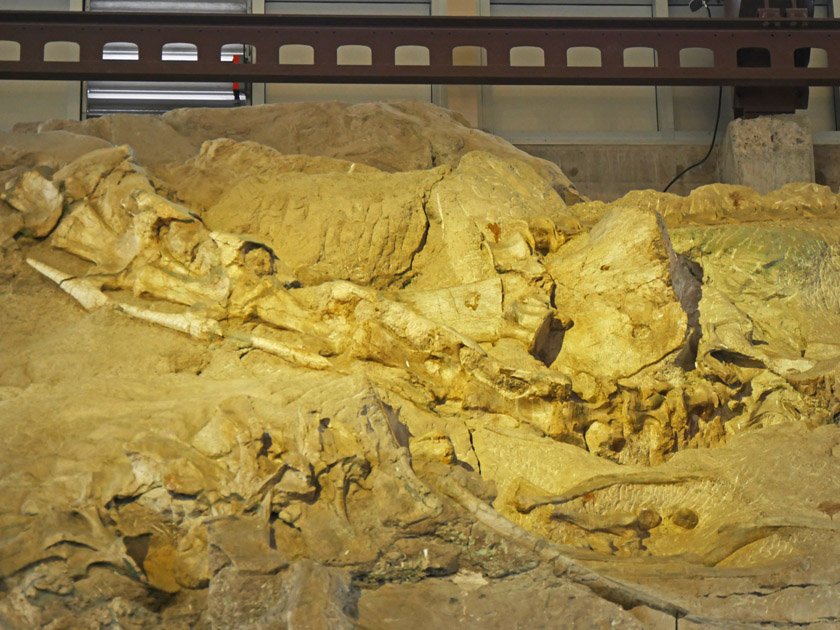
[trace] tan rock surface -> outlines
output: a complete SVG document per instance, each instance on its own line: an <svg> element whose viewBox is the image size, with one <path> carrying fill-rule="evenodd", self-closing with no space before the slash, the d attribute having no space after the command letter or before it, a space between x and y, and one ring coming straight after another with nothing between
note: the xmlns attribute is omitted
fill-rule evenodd
<svg viewBox="0 0 840 630"><path fill-rule="evenodd" d="M256 142L288 155L324 156L365 164L386 171L401 171L427 169L442 165L456 166L462 156L472 151L486 151L515 164L524 163L532 167L552 186L572 202L580 199L573 185L555 164L528 155L502 139L472 128L455 112L416 102L370 103L353 105L331 102L279 104L241 109L188 109L172 111L160 117L123 115L103 117L82 122L58 121L16 127L20 131L38 130L43 131L63 130L96 137L116 145L128 144L133 147L141 163L148 166L186 160L195 154L203 142L220 138Z"/></svg>
<svg viewBox="0 0 840 630"><path fill-rule="evenodd" d="M727 299L730 311L736 309L748 317L751 323L739 329L745 340L737 346L734 340L727 340L731 350L767 363L773 371L783 376L791 372L806 372L819 364L840 358L837 299L840 288L840 223L830 220L800 220L757 224L682 228L673 231L676 246L690 254L704 269L705 300L710 302L709 309L723 310L726 306L712 303ZM719 328L726 325L710 315L707 325Z"/></svg>
<svg viewBox="0 0 840 630"><path fill-rule="evenodd" d="M504 630L508 628L567 628L571 630L607 627L623 630L640 630L645 627L629 612L614 610L585 589L559 581L551 572L542 571L490 581L479 574L464 572L445 578L430 578L419 583L390 584L372 592L365 592L359 603L359 619L363 627L373 630L400 628L408 630L448 626L452 624L464 627Z"/></svg>
<svg viewBox="0 0 840 630"><path fill-rule="evenodd" d="M561 317L570 320L569 328L564 334L562 347L552 367L571 373L583 372L602 380L613 381L631 376L681 347L687 337L688 319L676 293L671 275L671 262L676 256L670 246L667 233L654 212L641 210L632 206L617 206L587 233L582 234L547 260L547 267L556 283L555 302Z"/></svg>
<svg viewBox="0 0 840 630"><path fill-rule="evenodd" d="M247 179L261 177L268 179L291 173L302 174L345 174L354 172L365 173L378 172L376 168L344 160L314 157L307 155L285 155L265 145L250 141L240 142L224 138L203 142L197 155L182 164L174 163L157 171L163 182L178 199L198 211L204 211L216 204L225 193Z"/></svg>
<svg viewBox="0 0 840 630"><path fill-rule="evenodd" d="M57 224L63 209L63 199L56 185L36 170L25 172L18 177L6 184L6 188L0 197L7 204L19 212L23 222L23 226L34 238L41 238L47 236Z"/></svg>
<svg viewBox="0 0 840 630"><path fill-rule="evenodd" d="M32 133L0 131L0 171L16 168L32 169L39 166L54 171L77 158L96 149L108 147L109 142L84 134L76 134L64 131L45 131L38 133Z"/></svg>
<svg viewBox="0 0 840 630"><path fill-rule="evenodd" d="M24 222L22 214L17 210L5 202L0 201L0 247L8 244L14 236L18 234L24 227Z"/></svg>
<svg viewBox="0 0 840 630"><path fill-rule="evenodd" d="M779 189L762 195L749 187L717 183L698 187L685 197L651 190L632 191L620 199L608 204L598 201L575 205L574 213L583 222L590 225L596 222L613 207L630 206L652 210L661 214L669 228L687 225L708 225L819 218L836 219L840 214L840 203L837 196L829 187L807 183L788 184Z"/></svg>
<svg viewBox="0 0 840 630"><path fill-rule="evenodd" d="M111 145L130 145L145 165L150 165L162 159L180 162L191 157L197 152L202 140L196 141L183 136L175 131L161 116L139 116L128 114L115 115L89 119L85 121L52 120L38 124L28 123L16 125L12 132L27 133L37 132L38 136L46 132L68 132L74 135L86 136L101 140Z"/></svg>
<svg viewBox="0 0 840 630"><path fill-rule="evenodd" d="M245 178L224 192L203 215L204 222L212 230L242 234L260 235L282 263L291 268L303 283L309 285L339 279L383 289L396 283L407 284L412 274L413 260L425 242L428 223L425 208L432 186L444 176L446 168L392 174L379 172L315 174L301 173Z"/></svg>
<svg viewBox="0 0 840 630"><path fill-rule="evenodd" d="M313 107L312 121L334 114L335 155L289 156L240 136L237 141L204 137L235 125L230 113L182 112L158 123L179 126L193 149L151 173L128 147L98 147L54 167L28 163L6 169L7 183L26 174L44 185L18 188L22 199L41 210L44 186L51 186L65 211L48 238L22 230L22 203L3 209L9 227L0 254L0 624L10 628L265 628L414 627L454 621L465 627L658 627L680 615L680 627L830 627L840 617L836 550L840 443L834 331L838 327L835 199L824 188L797 188L735 204L731 189L710 188L687 200L643 191L608 208L590 203L567 207L539 167L492 151L459 152L480 135L410 130L436 110L398 106L328 106ZM357 135L378 128L452 160L395 168L359 165L362 155L398 159ZM91 127L115 140L137 121L104 119ZM265 124L278 137L288 120Z"/></svg>

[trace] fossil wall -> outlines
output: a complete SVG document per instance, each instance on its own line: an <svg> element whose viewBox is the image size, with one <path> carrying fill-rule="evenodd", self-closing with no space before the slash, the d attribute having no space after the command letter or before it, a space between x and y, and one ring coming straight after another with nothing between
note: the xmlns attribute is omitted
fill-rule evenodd
<svg viewBox="0 0 840 630"><path fill-rule="evenodd" d="M3 135L0 150L3 340L0 351L0 622L11 628L155 628L420 628L437 616L470 627L672 627L674 614L689 628L751 623L829 628L840 617L836 511L840 511L837 361L840 356L840 236L837 195L825 187L796 184L763 196L744 188L714 185L683 198L642 190L610 204L584 201L558 168L464 125L450 113L419 104L350 105L266 106L232 112L187 109L158 118L120 117L77 123L55 121Z"/></svg>

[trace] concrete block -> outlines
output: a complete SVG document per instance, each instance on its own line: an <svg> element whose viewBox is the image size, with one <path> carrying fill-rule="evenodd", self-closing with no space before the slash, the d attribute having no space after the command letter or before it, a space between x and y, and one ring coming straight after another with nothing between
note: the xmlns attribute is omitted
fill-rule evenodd
<svg viewBox="0 0 840 630"><path fill-rule="evenodd" d="M736 119L728 125L719 162L719 180L723 183L748 186L763 194L775 190L788 183L795 182L815 182L814 152L811 132L806 121L796 115L779 115L775 116L763 116L752 119Z"/></svg>

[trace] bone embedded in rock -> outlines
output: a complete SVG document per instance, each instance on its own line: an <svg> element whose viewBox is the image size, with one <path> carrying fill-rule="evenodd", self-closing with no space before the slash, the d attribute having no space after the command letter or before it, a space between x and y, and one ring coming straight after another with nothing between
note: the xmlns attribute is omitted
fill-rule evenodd
<svg viewBox="0 0 840 630"><path fill-rule="evenodd" d="M584 372L598 379L615 379L632 375L679 348L686 339L687 317L675 293L671 278L668 249L655 213L627 206L615 208L588 233L565 246L547 260L547 268L557 283L555 296L558 312L572 320L573 324L567 331L553 367L571 373Z"/></svg>
<svg viewBox="0 0 840 630"><path fill-rule="evenodd" d="M292 363L303 367L320 370L329 369L331 365L330 361L324 357L319 355L294 348L274 340L259 336L250 336L249 340L252 347L268 352Z"/></svg>
<svg viewBox="0 0 840 630"><path fill-rule="evenodd" d="M86 310L95 310L110 302L100 289L102 285L92 278L74 277L44 263L32 258L27 258L26 262L40 273L54 282L64 291L76 300Z"/></svg>
<svg viewBox="0 0 840 630"><path fill-rule="evenodd" d="M200 339L208 339L222 334L218 321L189 312L173 313L166 313L125 303L116 303L115 305L118 310L132 317L179 331Z"/></svg>
<svg viewBox="0 0 840 630"><path fill-rule="evenodd" d="M109 227L89 200L84 199L70 205L68 214L53 232L50 241L54 246L95 263L100 270L107 273L116 273L126 268L140 249L140 241L133 232L116 233Z"/></svg>
<svg viewBox="0 0 840 630"><path fill-rule="evenodd" d="M502 288L500 279L496 277L478 282L440 289L421 291L403 290L394 295L399 301L409 304L415 310L432 321L450 326L462 334L480 342L497 340L500 336L502 323Z"/></svg>
<svg viewBox="0 0 840 630"><path fill-rule="evenodd" d="M521 512L526 513L541 505L562 504L601 489L618 484L640 484L645 485L678 484L708 478L708 473L696 472L674 473L658 470L638 470L640 471L623 472L594 476L558 495L537 494L531 488L517 495L516 508Z"/></svg>
<svg viewBox="0 0 840 630"><path fill-rule="evenodd" d="M18 179L7 183L6 190L0 197L22 214L24 225L31 233L32 237L41 238L49 234L57 224L62 213L64 201L63 196L55 184L36 170L23 173Z"/></svg>
<svg viewBox="0 0 840 630"><path fill-rule="evenodd" d="M360 163L279 153L277 146L302 150L306 133L275 117L279 107L167 114L193 148L221 129L235 138L209 141L190 162L157 166L148 176L127 148L85 156L53 178L68 204L49 242L17 237L0 254L12 291L0 291L0 419L8 429L0 443L0 539L11 540L11 559L0 563L0 577L14 595L0 600L0 625L8 622L9 600L31 602L35 629L54 622L43 613L73 607L57 627L84 626L86 610L110 610L116 623L155 628L181 614L188 625L275 625L291 608L312 612L284 590L306 583L292 568L303 559L345 573L371 593L408 584L461 589L464 575L477 575L455 606L472 615L485 583L503 586L511 573L533 583L518 594L531 605L562 607L566 603L539 598L569 579L588 585L610 607L643 604L694 620L732 628L756 618L764 625L793 623L786 611L770 614L767 603L832 601L838 559L834 547L838 436L837 327L836 194L802 185L764 196L717 185L684 198L646 191L612 204L566 208L550 172L469 131L443 142L426 106L325 104L308 112L326 118L305 127L322 140L336 129L388 130L395 144L379 150L342 137L326 148ZM48 301L59 293L25 290L34 274L17 274L18 252L88 309L107 304L156 326L131 325L114 317L68 315ZM165 132L164 119L124 118L78 124L114 138L134 125ZM73 276L43 263L73 256L96 262L87 276ZM818 623L834 613L815 605L795 622ZM352 615L353 598L334 592L317 603L330 612L337 597ZM422 159L393 150L408 143L426 152ZM276 140L276 148L255 145L256 133ZM633 576L646 583L636 586L607 576ZM7 208L14 230L21 211ZM240 116L265 123L242 128ZM162 325L191 336L163 334ZM418 119L430 125L414 136Z"/></svg>
<svg viewBox="0 0 840 630"><path fill-rule="evenodd" d="M127 145L105 148L86 153L58 170L54 176L54 181L62 185L67 195L74 199L82 199L91 195L97 187L101 180L123 163L132 158L131 148Z"/></svg>

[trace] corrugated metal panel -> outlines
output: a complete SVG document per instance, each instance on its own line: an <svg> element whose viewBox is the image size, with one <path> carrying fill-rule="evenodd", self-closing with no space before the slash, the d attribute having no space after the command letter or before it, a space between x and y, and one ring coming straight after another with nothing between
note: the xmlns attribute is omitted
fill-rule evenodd
<svg viewBox="0 0 840 630"><path fill-rule="evenodd" d="M91 82L95 87L88 92L87 110L88 118L121 113L161 114L171 110L186 107L232 107L245 102L244 94L235 95L230 83L176 84L127 82Z"/></svg>
<svg viewBox="0 0 840 630"><path fill-rule="evenodd" d="M183 107L211 107L226 108L250 104L250 84L218 83L123 82L117 81L91 81L86 83L85 96L85 116L89 118L118 113L134 113L157 114ZM87 0L86 10L98 12L227 13L244 14L249 12L251 0ZM104 46L103 57L107 59L135 60L139 57L136 45L126 42L113 42ZM197 61L197 53L193 45L174 43L165 45L161 53L163 59ZM250 56L249 48L242 44L227 44L220 50L221 60L236 63L247 63Z"/></svg>
<svg viewBox="0 0 840 630"><path fill-rule="evenodd" d="M88 11L125 12L143 11L148 12L210 13L249 13L249 0L87 0Z"/></svg>
<svg viewBox="0 0 840 630"><path fill-rule="evenodd" d="M427 16L431 15L431 6L429 1L406 0L268 0L265 5L265 14L310 15L388 15L396 16L409 15Z"/></svg>

